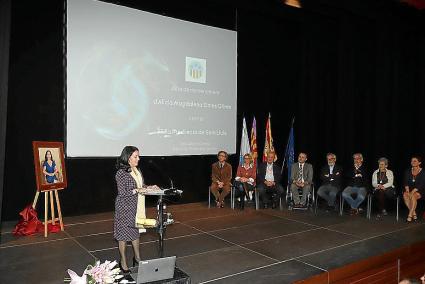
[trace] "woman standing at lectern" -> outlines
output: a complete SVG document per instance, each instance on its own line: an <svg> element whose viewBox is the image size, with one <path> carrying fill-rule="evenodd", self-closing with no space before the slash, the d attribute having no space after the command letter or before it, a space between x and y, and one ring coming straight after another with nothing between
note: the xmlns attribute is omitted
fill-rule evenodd
<svg viewBox="0 0 425 284"><path fill-rule="evenodd" d="M121 269L124 273L130 272L128 266L126 256L126 242L131 241L134 253L133 262L133 267L140 261L139 240L139 229L136 225L136 213L138 210L138 193L141 188L144 187L143 177L139 168L137 167L139 162L139 150L133 146L126 146L117 160L116 166L117 170L115 177L117 186L118 194L115 203L114 230L114 237L118 242L120 256L120 260L119 264ZM139 204L140 209L144 212L144 201L143 204ZM151 186L148 188L158 188L155 186Z"/></svg>

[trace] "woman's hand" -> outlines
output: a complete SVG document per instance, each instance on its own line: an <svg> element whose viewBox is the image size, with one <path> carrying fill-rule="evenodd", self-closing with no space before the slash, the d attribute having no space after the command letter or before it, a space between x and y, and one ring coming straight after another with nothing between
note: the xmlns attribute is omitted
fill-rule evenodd
<svg viewBox="0 0 425 284"><path fill-rule="evenodd" d="M153 190L160 190L160 188L156 185L151 185L146 187L148 188L146 189Z"/></svg>

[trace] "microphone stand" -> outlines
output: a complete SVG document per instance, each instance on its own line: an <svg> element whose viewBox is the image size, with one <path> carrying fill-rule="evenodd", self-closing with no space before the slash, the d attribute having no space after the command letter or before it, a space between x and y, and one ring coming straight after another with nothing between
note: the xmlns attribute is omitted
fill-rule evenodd
<svg viewBox="0 0 425 284"><path fill-rule="evenodd" d="M163 191L162 193L158 195L157 209L158 219L157 231L159 239L158 242L158 254L160 258L164 258L164 240L166 229L166 224L164 224L164 207L165 205L163 201L163 197L165 194ZM165 177L165 176L156 164L151 160L148 162L153 165L161 174L161 175ZM171 188L167 189L173 191L175 190L172 179L171 178L167 176L167 177L170 182ZM167 218L168 220L168 215Z"/></svg>
<svg viewBox="0 0 425 284"><path fill-rule="evenodd" d="M162 197L164 195L159 195L157 206L158 210L158 215L159 223L157 228L157 232L159 236L159 242L158 253L160 258L164 257L164 239L165 231L166 227L164 226L163 219L164 208Z"/></svg>

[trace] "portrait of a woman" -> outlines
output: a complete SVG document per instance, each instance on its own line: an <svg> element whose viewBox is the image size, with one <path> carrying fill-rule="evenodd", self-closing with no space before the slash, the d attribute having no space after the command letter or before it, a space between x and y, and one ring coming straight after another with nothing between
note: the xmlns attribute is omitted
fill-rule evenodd
<svg viewBox="0 0 425 284"><path fill-rule="evenodd" d="M45 176L45 182L48 183L53 183L58 182L57 173L58 175L58 170L56 164L56 163L53 158L52 153L49 149L45 153L45 157L43 162L42 165L42 169L43 173Z"/></svg>

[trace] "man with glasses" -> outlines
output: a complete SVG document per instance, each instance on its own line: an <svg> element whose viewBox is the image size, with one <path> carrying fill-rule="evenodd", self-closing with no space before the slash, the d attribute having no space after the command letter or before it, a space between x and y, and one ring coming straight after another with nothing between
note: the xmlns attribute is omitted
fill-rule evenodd
<svg viewBox="0 0 425 284"><path fill-rule="evenodd" d="M340 190L341 185L342 167L336 164L336 155L333 153L328 153L326 157L327 159L327 165L323 167L320 172L320 179L322 180L322 184L319 188L317 194L321 197L327 201L327 211L329 211L336 208L335 205L336 196Z"/></svg>
<svg viewBox="0 0 425 284"><path fill-rule="evenodd" d="M353 166L350 170L346 172L348 180L348 185L343 191L342 195L345 201L351 206L350 215L356 215L362 210L358 208L365 199L367 194L367 187L369 183L367 178L368 174L366 169L363 163L363 157L361 153L355 153L353 156Z"/></svg>
<svg viewBox="0 0 425 284"><path fill-rule="evenodd" d="M210 187L211 191L215 197L216 203L217 208L224 208L224 198L230 193L231 187L232 172L232 168L230 164L226 162L228 156L225 151L220 151L217 156L219 161L212 164L212 171L211 178L212 182Z"/></svg>

